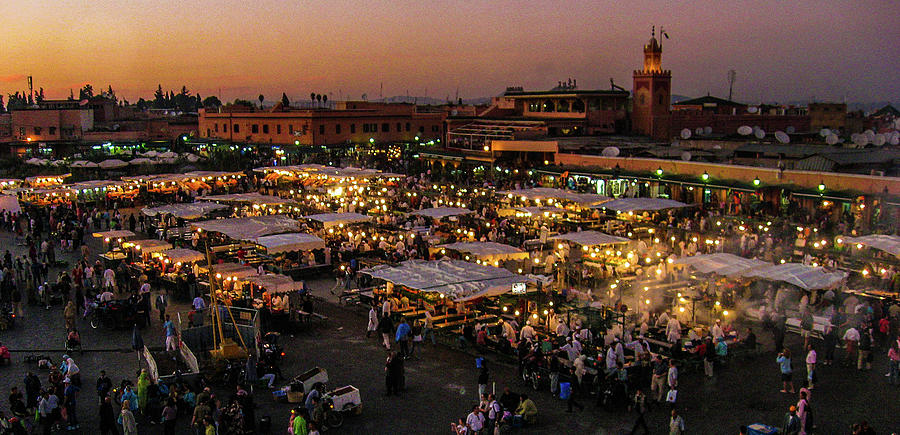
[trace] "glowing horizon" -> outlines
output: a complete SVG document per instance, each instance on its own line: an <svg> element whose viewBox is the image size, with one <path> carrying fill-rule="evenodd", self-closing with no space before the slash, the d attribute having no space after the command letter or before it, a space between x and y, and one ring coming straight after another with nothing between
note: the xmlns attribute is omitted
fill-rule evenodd
<svg viewBox="0 0 900 435"><path fill-rule="evenodd" d="M65 98L88 82L98 91L110 85L132 103L140 97L150 99L157 86L178 92L184 84L193 94L218 95L226 102L238 97L254 100L259 93L274 102L284 92L294 99L307 100L310 92L325 93L332 99L379 98L382 82L385 97L405 94L438 98L470 98L497 95L510 85L545 90L570 77L583 89L609 89L609 79L630 90L631 72L642 64L641 46L649 39L651 25L664 26L671 39L663 41L663 67L672 71L673 93L689 96L712 95L727 97L727 70L737 70L734 98L739 101L900 101L900 82L895 81L900 35L896 27L900 11L891 1L868 0L826 5L813 1L778 2L773 0L754 3L715 1L678 4L650 0L540 3L506 0L483 2L461 0L433 1L338 0L323 2L260 0L255 2L194 0L185 2L137 0L122 2L103 0L80 4L50 0L7 0L0 8L6 20L0 31L6 49L4 62L0 66L0 94L26 90L25 76L34 76L35 89L43 87L47 98Z"/></svg>

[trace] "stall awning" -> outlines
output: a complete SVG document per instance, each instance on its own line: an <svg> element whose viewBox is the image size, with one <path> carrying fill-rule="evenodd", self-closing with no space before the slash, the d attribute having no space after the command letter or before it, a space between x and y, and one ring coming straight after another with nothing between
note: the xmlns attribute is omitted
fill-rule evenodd
<svg viewBox="0 0 900 435"><path fill-rule="evenodd" d="M437 292L455 301L463 301L502 294L510 291L514 283L528 283L529 279L500 268L480 265L458 260L440 260L436 261L408 260L395 267L384 265L362 270L361 273L399 285L424 292Z"/></svg>
<svg viewBox="0 0 900 435"><path fill-rule="evenodd" d="M750 259L727 253L713 253L680 258L674 260L674 264L688 265L692 267L700 273L712 273L724 276L730 276L742 273L751 269L766 266L771 264L764 261L754 259Z"/></svg>
<svg viewBox="0 0 900 435"><path fill-rule="evenodd" d="M200 270L203 274L209 272L213 275L219 274L223 278L245 278L251 276L257 275L257 269L249 266L236 263L222 263L220 264L213 264L211 268L204 266L200 266Z"/></svg>
<svg viewBox="0 0 900 435"><path fill-rule="evenodd" d="M159 215L171 215L177 218L191 220L203 217L216 210L227 209L227 205L210 202L198 202L192 203L171 204L157 207L149 207L142 210L142 214L152 217Z"/></svg>
<svg viewBox="0 0 900 435"><path fill-rule="evenodd" d="M409 215L416 216L423 216L435 219L442 219L446 217L463 215L471 213L474 211L465 208L447 207L437 207L435 208L429 208L416 211L409 213Z"/></svg>
<svg viewBox="0 0 900 435"><path fill-rule="evenodd" d="M845 243L860 244L881 250L892 254L896 256L900 257L900 236L876 234L858 237L849 237L845 238Z"/></svg>
<svg viewBox="0 0 900 435"><path fill-rule="evenodd" d="M325 241L315 235L304 233L288 233L284 234L279 234L260 237L251 240L251 241L265 248L268 254L274 254L282 252L305 251L315 249L321 249L325 247Z"/></svg>
<svg viewBox="0 0 900 435"><path fill-rule="evenodd" d="M295 281L291 278L287 276L279 274L267 274L265 275L258 275L248 276L242 279L242 280L264 289L270 293L280 293L303 289L303 281Z"/></svg>
<svg viewBox="0 0 900 435"><path fill-rule="evenodd" d="M94 232L92 237L99 238L110 239L110 240L122 238L134 237L135 235L134 233L128 230L109 230L111 231L99 232Z"/></svg>
<svg viewBox="0 0 900 435"><path fill-rule="evenodd" d="M137 250L143 253L150 253L168 250L172 248L171 244L165 241L156 239L141 239L139 240L133 240L123 243L123 247L133 247Z"/></svg>
<svg viewBox="0 0 900 435"><path fill-rule="evenodd" d="M269 195L264 195L254 192L250 193L229 194L221 195L214 195L201 197L198 199L205 201L221 202L226 203L249 204L271 205L292 204L296 201Z"/></svg>
<svg viewBox="0 0 900 435"><path fill-rule="evenodd" d="M265 216L212 220L197 222L191 224L191 228L195 230L199 229L210 232L217 232L235 240L248 240L267 235L300 230L300 224L296 220L284 215L269 215Z"/></svg>
<svg viewBox="0 0 900 435"><path fill-rule="evenodd" d="M584 193L580 193L568 190L554 188L536 187L537 188L502 191L498 193L503 195L534 200L545 200L550 199L567 201L572 202L581 206L590 206L600 204L611 200L611 198L597 194Z"/></svg>
<svg viewBox="0 0 900 435"><path fill-rule="evenodd" d="M323 214L318 214L303 216L304 219L314 220L323 224L325 228L336 226L342 224L347 225L366 222L370 221L372 217L356 213L321 213Z"/></svg>
<svg viewBox="0 0 900 435"><path fill-rule="evenodd" d="M568 212L564 209L555 207L512 207L510 208L506 208L499 210L498 214L502 217L514 216L519 217L550 217Z"/></svg>
<svg viewBox="0 0 900 435"><path fill-rule="evenodd" d="M605 245L627 243L631 240L627 238L611 235L596 231L582 231L580 232L572 232L559 235L550 238L551 240L568 241L579 245L586 246Z"/></svg>
<svg viewBox="0 0 900 435"><path fill-rule="evenodd" d="M179 263L179 262L184 263L200 261L205 260L206 256L202 253L191 249L179 248L164 250L161 254L172 262Z"/></svg>
<svg viewBox="0 0 900 435"><path fill-rule="evenodd" d="M691 205L677 201L661 198L620 198L592 207L593 208L607 209L621 212L642 211L655 211L676 208L690 207Z"/></svg>
<svg viewBox="0 0 900 435"><path fill-rule="evenodd" d="M455 243L440 245L439 248L449 249L469 254L481 260L485 260L491 262L495 261L527 259L530 255L526 252L513 246L494 242L459 242Z"/></svg>
<svg viewBox="0 0 900 435"><path fill-rule="evenodd" d="M825 289L833 288L844 280L847 275L845 272L826 272L823 268L807 266L800 263L783 263L750 270L741 275L748 277L754 277L768 280L785 282L808 290Z"/></svg>
<svg viewBox="0 0 900 435"><path fill-rule="evenodd" d="M5 211L11 213L17 213L21 212L21 208L18 200L15 196L7 195L0 195L0 211Z"/></svg>

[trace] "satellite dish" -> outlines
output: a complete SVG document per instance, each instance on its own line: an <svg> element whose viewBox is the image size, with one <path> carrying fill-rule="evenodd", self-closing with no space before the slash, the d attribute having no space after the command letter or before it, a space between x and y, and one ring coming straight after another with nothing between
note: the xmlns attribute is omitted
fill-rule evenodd
<svg viewBox="0 0 900 435"><path fill-rule="evenodd" d="M875 136L875 132L873 130L869 129L863 133L868 141L869 142L875 141L874 140Z"/></svg>
<svg viewBox="0 0 900 435"><path fill-rule="evenodd" d="M790 134L794 134L796 131L795 127L793 126L788 126L786 129L786 133Z"/></svg>
<svg viewBox="0 0 900 435"><path fill-rule="evenodd" d="M822 128L819 133L821 137L826 137L830 135L832 133L830 129L826 128Z"/></svg>
<svg viewBox="0 0 900 435"><path fill-rule="evenodd" d="M722 149L722 146L718 144L717 144L713 146L713 149L717 149L718 150Z"/></svg>
<svg viewBox="0 0 900 435"><path fill-rule="evenodd" d="M893 134L890 140L890 144L892 145L896 145L900 144L900 137L895 131L895 134Z"/></svg>
<svg viewBox="0 0 900 435"><path fill-rule="evenodd" d="M782 131L776 131L775 134L776 139L781 143L786 144L790 142L790 138L787 134Z"/></svg>
<svg viewBox="0 0 900 435"><path fill-rule="evenodd" d="M856 145L860 147L864 147L866 145L870 142L867 134L860 134L856 135L856 139L852 141L856 144Z"/></svg>
<svg viewBox="0 0 900 435"><path fill-rule="evenodd" d="M747 111L752 114L753 114L757 113L759 109L757 107L753 106L752 106L747 109Z"/></svg>
<svg viewBox="0 0 900 435"><path fill-rule="evenodd" d="M755 137L758 139L762 139L764 138L766 134L764 130L762 129L757 129L754 133Z"/></svg>
<svg viewBox="0 0 900 435"><path fill-rule="evenodd" d="M886 142L886 138L884 134L875 134L873 139L872 141L873 145L878 146L883 146Z"/></svg>
<svg viewBox="0 0 900 435"><path fill-rule="evenodd" d="M712 133L712 127L710 126L708 126L704 128L703 131L705 135L708 135Z"/></svg>
<svg viewBox="0 0 900 435"><path fill-rule="evenodd" d="M749 126L745 125L741 126L737 129L738 134L742 135L743 136L747 136L753 133L753 128Z"/></svg>
<svg viewBox="0 0 900 435"><path fill-rule="evenodd" d="M695 134L699 136L703 134L703 128L701 128L699 127L695 129Z"/></svg>
<svg viewBox="0 0 900 435"><path fill-rule="evenodd" d="M692 134L690 129L686 128L684 128L683 130L682 128L680 135L682 139L688 139L690 138Z"/></svg>
<svg viewBox="0 0 900 435"><path fill-rule="evenodd" d="M681 153L681 159L684 161L690 161L692 157L691 153L687 151L685 151Z"/></svg>
<svg viewBox="0 0 900 435"><path fill-rule="evenodd" d="M826 143L829 145L834 145L838 143L839 139L837 135L833 134L829 134L826 138Z"/></svg>
<svg viewBox="0 0 900 435"><path fill-rule="evenodd" d="M619 156L620 152L619 148L615 147L605 147L602 151L602 155L606 157L614 157Z"/></svg>

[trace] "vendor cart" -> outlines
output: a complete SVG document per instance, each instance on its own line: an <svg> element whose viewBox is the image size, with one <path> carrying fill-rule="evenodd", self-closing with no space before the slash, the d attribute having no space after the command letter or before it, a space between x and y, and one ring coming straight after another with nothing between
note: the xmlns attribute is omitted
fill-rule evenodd
<svg viewBox="0 0 900 435"><path fill-rule="evenodd" d="M343 423L344 415L349 413L358 414L362 413L362 405L359 390L351 385L348 385L343 387L324 393L323 398L326 408L326 415L325 422L328 427L333 428L340 427Z"/></svg>

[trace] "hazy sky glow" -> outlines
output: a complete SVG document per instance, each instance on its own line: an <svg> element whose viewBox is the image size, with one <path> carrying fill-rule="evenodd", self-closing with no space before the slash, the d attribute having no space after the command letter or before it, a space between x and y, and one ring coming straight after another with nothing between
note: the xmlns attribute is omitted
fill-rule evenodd
<svg viewBox="0 0 900 435"><path fill-rule="evenodd" d="M900 8L894 0L805 1L705 1L593 0L589 1L359 0L93 0L7 0L0 2L0 54L0 94L26 89L25 76L31 75L49 98L62 98L88 81L97 89L110 85L131 101L150 96L160 82L165 90L178 90L184 83L192 92L232 99L263 94L271 101L284 92L291 96L307 98L310 92L330 93L332 99L379 95L379 83L383 82L385 96L411 94L441 98L459 93L464 98L496 95L509 85L544 90L569 77L577 78L580 88L608 88L610 79L630 90L632 70L641 66L641 46L648 39L651 24L662 25L672 38L664 42L663 67L672 70L674 94L727 96L726 72L736 69L735 99L747 102L801 100L900 101L900 82L897 78L900 54Z"/></svg>

